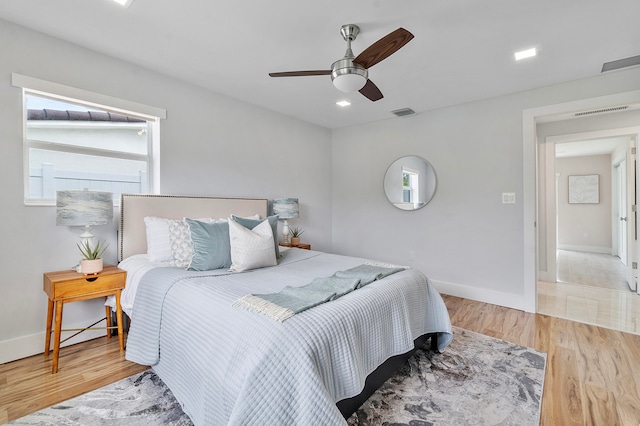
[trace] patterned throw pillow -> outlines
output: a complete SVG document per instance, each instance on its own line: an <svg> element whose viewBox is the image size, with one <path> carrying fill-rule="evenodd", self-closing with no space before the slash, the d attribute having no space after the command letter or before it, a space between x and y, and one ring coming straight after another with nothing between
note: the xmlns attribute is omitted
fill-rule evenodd
<svg viewBox="0 0 640 426"><path fill-rule="evenodd" d="M189 227L185 220L169 220L169 228L171 244L171 248L173 259L173 265L179 268L186 269L189 265L193 256L193 244Z"/></svg>

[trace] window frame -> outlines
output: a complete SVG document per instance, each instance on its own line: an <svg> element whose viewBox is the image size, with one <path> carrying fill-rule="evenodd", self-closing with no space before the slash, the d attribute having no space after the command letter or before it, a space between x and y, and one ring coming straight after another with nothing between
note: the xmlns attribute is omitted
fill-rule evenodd
<svg viewBox="0 0 640 426"><path fill-rule="evenodd" d="M75 88L13 73L12 78L12 85L22 88L23 136L23 188L24 204L28 206L55 206L55 199L30 197L29 168L30 149L41 149L50 151L65 152L72 154L82 154L110 158L143 161L147 164L147 193L156 194L160 192L159 179L159 141L160 119L166 118L166 110ZM94 107L107 111L143 119L147 122L147 155L97 148L93 148L61 143L53 143L27 138L27 111L26 100L29 95ZM119 200L114 200L115 204L119 204Z"/></svg>

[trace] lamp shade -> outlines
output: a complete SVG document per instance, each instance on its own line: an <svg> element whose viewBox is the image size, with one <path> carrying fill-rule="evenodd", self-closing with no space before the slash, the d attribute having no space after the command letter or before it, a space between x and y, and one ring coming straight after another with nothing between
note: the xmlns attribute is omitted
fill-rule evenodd
<svg viewBox="0 0 640 426"><path fill-rule="evenodd" d="M367 79L361 75L357 74L341 74L334 78L333 81L334 86L340 91L348 93L357 91L361 89L367 83Z"/></svg>
<svg viewBox="0 0 640 426"><path fill-rule="evenodd" d="M333 63L332 66L331 78L334 85L338 90L349 93L357 91L363 88L367 82L368 78L368 70L362 66L352 61L352 58L345 57Z"/></svg>
<svg viewBox="0 0 640 426"><path fill-rule="evenodd" d="M279 199L273 199L273 213L279 216L279 219L284 219L299 218L299 204L297 198L281 198Z"/></svg>
<svg viewBox="0 0 640 426"><path fill-rule="evenodd" d="M100 191L78 190L63 190L56 193L56 225L61 226L90 226L105 225L111 223L113 219L113 193Z"/></svg>

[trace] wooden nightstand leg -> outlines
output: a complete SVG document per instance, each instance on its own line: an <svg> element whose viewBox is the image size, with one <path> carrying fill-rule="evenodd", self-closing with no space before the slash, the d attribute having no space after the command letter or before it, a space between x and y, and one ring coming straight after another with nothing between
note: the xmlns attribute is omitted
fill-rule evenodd
<svg viewBox="0 0 640 426"><path fill-rule="evenodd" d="M47 357L50 352L51 336L53 316L54 306L54 301L48 298L48 306L47 319L46 330L45 343L44 356Z"/></svg>
<svg viewBox="0 0 640 426"><path fill-rule="evenodd" d="M118 332L119 343L120 347L120 351L124 351L124 340L123 327L122 314L122 310L120 302L121 298L121 290L117 290L116 295L116 313Z"/></svg>
<svg viewBox="0 0 640 426"><path fill-rule="evenodd" d="M58 369L58 364L60 344L62 319L64 301L58 301L56 304L55 327L54 336L53 360L52 367L52 373L57 373Z"/></svg>
<svg viewBox="0 0 640 426"><path fill-rule="evenodd" d="M109 340L111 337L111 329L112 325L111 318L111 308L108 306L105 307L106 317L107 337Z"/></svg>

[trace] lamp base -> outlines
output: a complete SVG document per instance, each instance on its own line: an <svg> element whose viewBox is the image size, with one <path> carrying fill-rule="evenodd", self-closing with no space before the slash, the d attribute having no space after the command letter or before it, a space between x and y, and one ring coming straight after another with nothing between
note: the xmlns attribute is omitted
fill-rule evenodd
<svg viewBox="0 0 640 426"><path fill-rule="evenodd" d="M289 244L290 228L289 230L288 220L286 219L284 219L283 226L283 243L288 244Z"/></svg>
<svg viewBox="0 0 640 426"><path fill-rule="evenodd" d="M93 241L94 236L91 232L92 228L93 227L89 225L85 225L83 233L80 236L81 243L84 247L87 243L92 243Z"/></svg>

